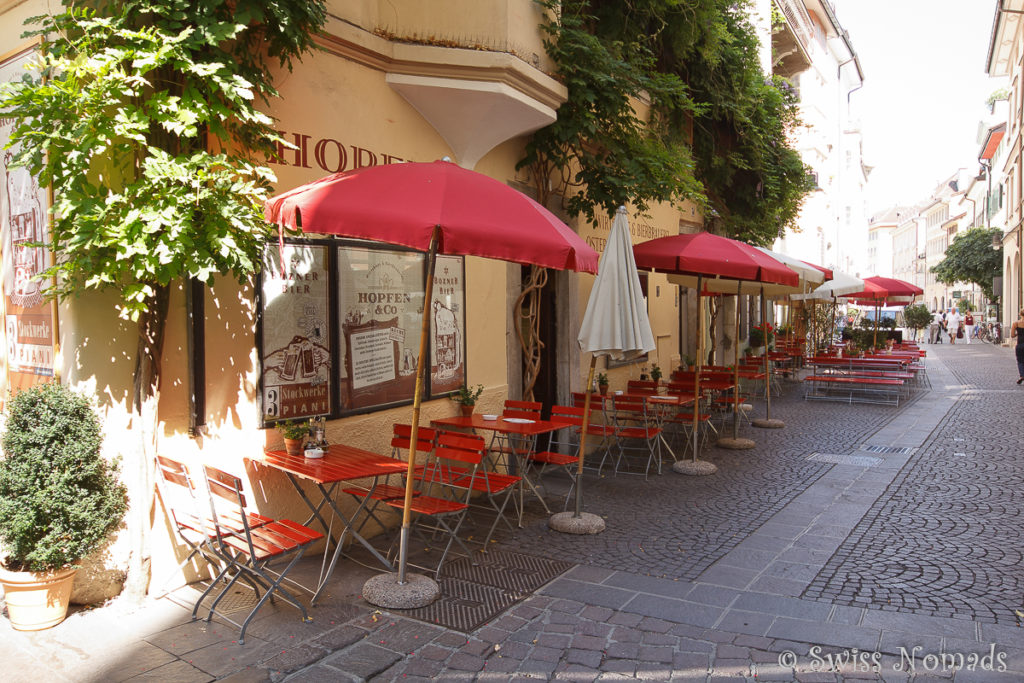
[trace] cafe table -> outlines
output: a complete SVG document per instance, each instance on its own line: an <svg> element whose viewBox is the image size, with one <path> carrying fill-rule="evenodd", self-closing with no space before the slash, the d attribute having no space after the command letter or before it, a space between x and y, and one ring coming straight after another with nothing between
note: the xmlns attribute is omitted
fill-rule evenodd
<svg viewBox="0 0 1024 683"><path fill-rule="evenodd" d="M342 552L344 537L348 532L389 570L393 569L391 563L372 546L357 530L354 523L371 499L370 494L364 497L355 511L347 516L341 511L335 501L334 493L339 483L367 479L371 481L367 489L371 493L381 481L392 475L404 475L409 464L400 460L350 446L333 444L328 446L321 458L306 458L303 454L291 455L284 450L268 449L260 456L246 457L256 465L283 472L312 513L305 523L309 526L314 519L321 525L329 540L325 548L325 561L333 543L334 549L328 568L322 568L311 604L315 604L323 590ZM320 513L326 505L342 524L336 539L332 535L332 524ZM312 482L321 496L315 504L300 484L301 481Z"/></svg>
<svg viewBox="0 0 1024 683"><path fill-rule="evenodd" d="M516 473L521 477L520 494L517 508L518 524L522 527L523 505L523 493L522 484L526 485L541 503L547 513L551 515L551 510L533 482L527 475L527 468L529 457L536 449L536 443L539 436L557 431L567 427L562 423L524 418L498 416L492 420L484 419L482 414L474 413L469 416L456 416L431 420L434 427L450 427L477 430L488 430L498 434L501 443L506 445L505 450L513 454Z"/></svg>

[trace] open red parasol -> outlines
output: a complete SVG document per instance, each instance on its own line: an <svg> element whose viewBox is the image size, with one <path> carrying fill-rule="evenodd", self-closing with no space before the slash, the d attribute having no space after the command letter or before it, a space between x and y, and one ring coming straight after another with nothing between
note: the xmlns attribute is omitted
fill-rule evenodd
<svg viewBox="0 0 1024 683"><path fill-rule="evenodd" d="M795 271L763 252L743 242L705 232L690 234L680 234L651 240L634 246L633 251L638 268L645 268L669 274L671 282L695 288L698 295L698 311L701 311L706 279L732 280L738 296L743 282L757 282L799 287L800 277ZM692 430L692 461L684 466L678 462L673 468L689 474L710 474L717 470L714 465L697 459L698 410L695 403ZM694 384L694 395L699 397L699 391L703 349L703 314L698 312L697 360ZM764 315L764 306L762 302L762 320Z"/></svg>
<svg viewBox="0 0 1024 683"><path fill-rule="evenodd" d="M446 161L407 163L363 168L329 176L271 198L265 205L265 219L282 227L300 228L307 233L338 235L419 249L428 253L425 303L431 300L436 254L471 255L564 270L597 272L599 255L578 235L543 206L505 183ZM406 586L407 553L417 449L410 448L396 584ZM417 444L429 317L423 314L416 376L410 444ZM419 607L436 597L436 593L417 605L407 601L408 595L382 607Z"/></svg>

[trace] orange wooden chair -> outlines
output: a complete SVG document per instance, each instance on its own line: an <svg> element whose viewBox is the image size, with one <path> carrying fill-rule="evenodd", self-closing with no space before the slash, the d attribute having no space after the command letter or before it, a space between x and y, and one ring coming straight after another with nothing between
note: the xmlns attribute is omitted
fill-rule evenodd
<svg viewBox="0 0 1024 683"><path fill-rule="evenodd" d="M472 554L458 533L467 516L475 493L490 493L489 481L497 482L503 476L488 472L483 466L486 450L482 437L441 431L438 436L431 460L417 472L421 494L412 499L411 510L413 517L412 531L431 549L438 534L444 539L444 547L435 565L428 567L416 563L419 559L414 557L409 564L433 571L435 578L439 576L453 545L458 545L468 558ZM404 509L404 499L389 499L384 503L398 510ZM505 504L515 482L508 484Z"/></svg>
<svg viewBox="0 0 1024 683"><path fill-rule="evenodd" d="M240 625L239 644L244 644L245 631L261 607L276 593L300 610L304 622L311 621L306 609L282 584L288 579L287 575L299 560L308 546L324 538L323 534L291 520L275 519L255 527L250 524L241 478L206 465L204 471L210 497L211 518L216 536L217 553L226 566L198 599L191 614L195 620L202 602L227 575L233 575L211 604L206 620L210 622L219 604L239 578L246 577L262 587L265 592ZM270 562L288 559L286 566L278 570L270 569ZM236 519L241 519L242 528L236 530L230 522ZM223 614L219 616L232 622Z"/></svg>
<svg viewBox="0 0 1024 683"><path fill-rule="evenodd" d="M216 534L214 524L205 508L205 489L201 494L186 466L180 462L164 456L155 456L157 491L176 534L189 550L188 554L160 585L165 587L175 575L196 558L201 559L212 568L214 577L225 567L215 546ZM250 511L247 515L248 523L254 527L261 526L273 520ZM228 524L236 531L240 531L243 526L241 521L224 514L223 523ZM250 585L256 589L250 580ZM170 591L165 591L161 597Z"/></svg>
<svg viewBox="0 0 1024 683"><path fill-rule="evenodd" d="M353 486L345 488L343 492L352 496L361 502L367 497L365 510L366 516L356 529L356 533L360 533L367 522L372 519L379 525L382 531L386 531L390 528L376 515L380 505L391 499L404 499L406 486L385 483L374 482L371 486ZM391 443L393 459L404 459L402 453L409 454L411 439L411 424L394 423ZM423 463L434 449L437 433L435 429L420 425L417 437L417 462ZM419 490L413 490L413 496L419 495ZM422 469L422 463L418 467Z"/></svg>
<svg viewBox="0 0 1024 683"><path fill-rule="evenodd" d="M583 424L584 408L580 406L572 406L552 405L550 421L563 425L564 428L550 434L547 450L536 452L529 457L530 462L538 467L538 478L542 477L548 469L557 469L565 473L570 478L570 486L565 499L566 507L576 484L579 459L579 439ZM591 432L588 421L588 434Z"/></svg>
<svg viewBox="0 0 1024 683"><path fill-rule="evenodd" d="M645 396L635 396L623 394L612 396L612 413L615 427L616 449L614 472L618 473L621 468L628 468L632 453L639 453L641 461L646 455L646 463L644 467L644 477L648 477L652 466L661 474L661 428L656 417L649 409ZM605 459L603 457L598 472L603 468Z"/></svg>

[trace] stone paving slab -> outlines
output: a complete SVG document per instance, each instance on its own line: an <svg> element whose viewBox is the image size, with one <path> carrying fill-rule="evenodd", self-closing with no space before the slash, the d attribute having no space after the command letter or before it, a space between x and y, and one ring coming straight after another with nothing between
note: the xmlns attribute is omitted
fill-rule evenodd
<svg viewBox="0 0 1024 683"><path fill-rule="evenodd" d="M786 383L784 396L773 399L773 415L786 420L787 429L747 431L758 447L743 453L709 450L705 456L720 467L715 477L593 477L586 481L587 508L604 515L610 529L597 537L571 538L548 531L538 506L527 507L526 528L498 538L501 549L573 561L578 565L469 635L372 608L359 598L360 585L373 572L346 562L310 624L298 624L291 606L268 606L254 622L245 646L238 646L232 626L189 622L187 602L154 601L146 610L127 614L108 608L78 613L56 629L31 635L13 633L0 619L0 650L7 681L175 680L283 681L574 680L783 681L1024 681L1024 629L1010 615L1021 606L1024 571L1014 552L1020 549L1021 500L1009 482L1018 472L1007 458L1024 443L1022 413L1004 380L1013 362L1008 349L958 346L930 348L929 371L935 389L899 406L838 406L824 402L803 403L797 384ZM858 466L808 462L813 452L871 456L877 463ZM993 666L968 666L970 656L991 658ZM864 447L917 449L910 453L879 452ZM889 561L903 573L886 574ZM945 665L959 656L962 669ZM916 580L901 579L913 567Z"/></svg>

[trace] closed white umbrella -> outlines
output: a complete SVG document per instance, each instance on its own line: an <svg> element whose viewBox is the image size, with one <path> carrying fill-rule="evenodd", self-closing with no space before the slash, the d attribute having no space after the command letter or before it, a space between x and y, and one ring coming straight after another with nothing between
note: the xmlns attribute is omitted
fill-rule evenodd
<svg viewBox="0 0 1024 683"><path fill-rule="evenodd" d="M812 299L825 300L831 300L836 297L863 291L865 286L863 280L839 271L833 270L833 278L826 281L809 293L792 295L791 298L799 300L808 300Z"/></svg>
<svg viewBox="0 0 1024 683"><path fill-rule="evenodd" d="M585 393L583 422L580 435L574 511L554 514L549 522L552 529L573 533L595 533L604 529L604 522L599 516L582 513L582 479L585 448L590 415L591 388L598 356L608 355L617 360L626 360L635 358L656 348L634 257L625 207L618 207L591 292L578 337L578 341L583 351L592 353Z"/></svg>
<svg viewBox="0 0 1024 683"><path fill-rule="evenodd" d="M581 350L598 355L608 355L617 360L628 360L656 349L632 249L625 206L620 207L616 213L605 249L600 259L598 272L592 288L578 337Z"/></svg>

